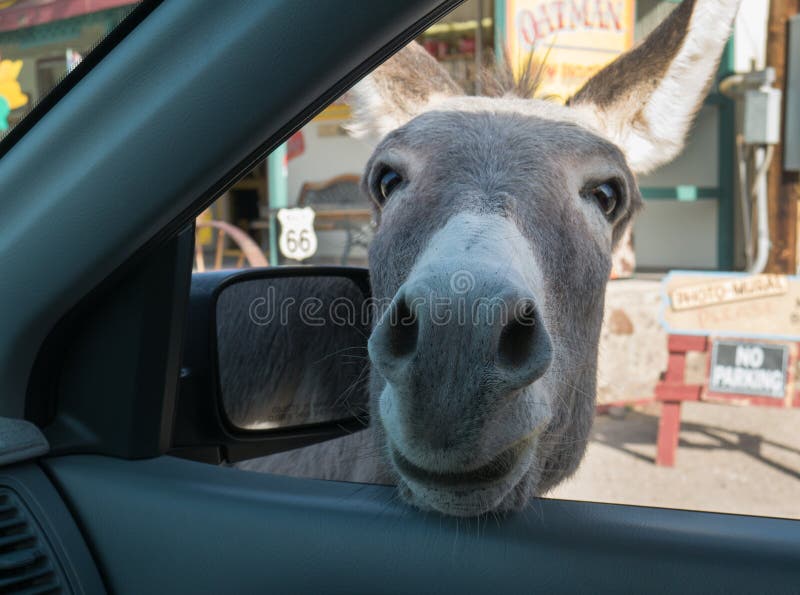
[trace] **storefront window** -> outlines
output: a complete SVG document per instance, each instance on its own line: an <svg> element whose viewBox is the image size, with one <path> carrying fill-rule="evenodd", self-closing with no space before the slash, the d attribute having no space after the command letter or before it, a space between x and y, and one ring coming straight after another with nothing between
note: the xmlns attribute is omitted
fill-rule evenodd
<svg viewBox="0 0 800 595"><path fill-rule="evenodd" d="M338 264L366 266L368 246L374 231L371 206L359 187L359 179L372 149L368 143L347 136L344 126L350 117L350 109L342 98L327 108L266 160L251 171L198 218L196 268L202 270L221 266L230 267L256 264L249 256L258 251L269 264ZM494 0L468 0L421 35L417 41L444 65L455 81L469 94L480 94L479 65L488 64L494 59ZM244 239L236 232L222 229L232 224L247 235ZM284 208L292 210L281 222L277 213Z"/></svg>
<svg viewBox="0 0 800 595"><path fill-rule="evenodd" d="M486 0L471 0L452 13L448 17L430 28L417 40L445 67L456 82L469 94L481 94L481 83L479 72L481 67L492 62L494 54L494 3Z"/></svg>

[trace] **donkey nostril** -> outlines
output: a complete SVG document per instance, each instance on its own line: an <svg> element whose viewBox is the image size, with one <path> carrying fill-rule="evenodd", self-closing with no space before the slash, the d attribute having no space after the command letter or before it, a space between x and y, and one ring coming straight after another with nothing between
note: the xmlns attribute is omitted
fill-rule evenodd
<svg viewBox="0 0 800 595"><path fill-rule="evenodd" d="M414 352L416 348L418 333L418 327L416 314L410 309L405 299L398 299L395 310L389 321L390 326L388 346L391 353L396 357L402 357Z"/></svg>
<svg viewBox="0 0 800 595"><path fill-rule="evenodd" d="M519 304L515 310L514 317L503 329L500 336L498 350L499 364L509 368L517 368L525 365L530 361L536 341L537 324L534 305L529 300Z"/></svg>

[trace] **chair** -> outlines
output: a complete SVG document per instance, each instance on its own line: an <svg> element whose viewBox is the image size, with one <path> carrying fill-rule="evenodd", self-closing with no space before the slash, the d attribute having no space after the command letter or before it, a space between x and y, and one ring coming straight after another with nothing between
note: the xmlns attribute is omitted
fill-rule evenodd
<svg viewBox="0 0 800 595"><path fill-rule="evenodd" d="M308 182L302 185L297 205L303 207L308 206L313 208L316 213L316 229L321 230L340 230L346 232L346 244L341 259L342 265L347 264L351 250L355 245L367 249L374 235L369 201L360 190L360 177L352 174L344 174L322 182Z"/></svg>
<svg viewBox="0 0 800 595"><path fill-rule="evenodd" d="M255 241L245 232L236 226L228 222L213 220L204 220L196 219L196 233L202 229L210 229L217 234L215 245L214 265L212 270L218 270L223 268L223 261L226 236L234 243L239 253L235 268L241 268L246 260L249 267L268 267L268 261ZM205 261L202 245L196 238L195 245L195 270L202 272L206 270Z"/></svg>

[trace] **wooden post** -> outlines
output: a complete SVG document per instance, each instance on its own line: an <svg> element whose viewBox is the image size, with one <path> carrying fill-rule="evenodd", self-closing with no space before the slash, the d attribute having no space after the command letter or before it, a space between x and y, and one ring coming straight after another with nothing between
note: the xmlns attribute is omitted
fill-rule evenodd
<svg viewBox="0 0 800 595"><path fill-rule="evenodd" d="M772 245L770 251L766 272L792 274L796 272L798 264L797 242L800 223L798 205L800 198L800 181L796 172L784 172L783 167L783 145L776 145L768 176L768 192L769 226ZM800 0L770 0L767 40L767 65L775 68L776 78L775 86L783 91L785 103L785 92L787 47L787 22L790 17L800 12Z"/></svg>
<svg viewBox="0 0 800 595"><path fill-rule="evenodd" d="M675 465L675 460L679 437L681 418L681 401L666 401L661 404L661 412L659 422L657 444L656 464L660 466L666 466L671 467Z"/></svg>
<svg viewBox="0 0 800 595"><path fill-rule="evenodd" d="M685 372L687 352L692 351L706 352L708 348L708 341L706 337L674 335L670 335L668 341L668 364L662 381L655 389L656 400L661 401L661 411L658 430L656 464L662 466L674 466L681 422L681 403L687 400L696 401L700 399L702 389L702 385L686 385L684 376Z"/></svg>

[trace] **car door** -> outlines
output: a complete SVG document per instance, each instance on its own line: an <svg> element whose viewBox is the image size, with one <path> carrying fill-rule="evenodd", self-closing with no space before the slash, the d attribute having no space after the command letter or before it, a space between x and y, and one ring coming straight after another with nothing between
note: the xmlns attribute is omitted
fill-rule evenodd
<svg viewBox="0 0 800 595"><path fill-rule="evenodd" d="M358 1L239 0L232 2L145 2L0 148L0 270L4 271L0 299L0 412L6 424L1 481L37 533L39 557L58 570L57 585L63 592L180 593L344 592L796 592L800 583L800 524L788 520L537 499L522 513L500 519L458 520L418 513L398 502L391 488L260 475L168 456L173 431L192 257L192 220L210 201L308 119L456 2L428 0ZM6 557L0 572L29 567L18 557Z"/></svg>

